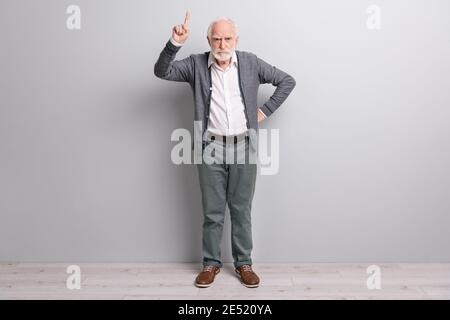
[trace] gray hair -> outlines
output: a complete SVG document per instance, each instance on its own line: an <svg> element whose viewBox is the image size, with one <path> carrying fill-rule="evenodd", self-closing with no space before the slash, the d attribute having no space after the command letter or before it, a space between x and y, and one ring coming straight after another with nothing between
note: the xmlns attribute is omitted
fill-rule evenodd
<svg viewBox="0 0 450 320"><path fill-rule="evenodd" d="M233 27L235 31L236 37L238 34L237 24L231 19L227 17L219 17L210 23L208 28L207 31L207 36L210 40L211 37L212 29L215 23L222 21L225 21L230 23Z"/></svg>

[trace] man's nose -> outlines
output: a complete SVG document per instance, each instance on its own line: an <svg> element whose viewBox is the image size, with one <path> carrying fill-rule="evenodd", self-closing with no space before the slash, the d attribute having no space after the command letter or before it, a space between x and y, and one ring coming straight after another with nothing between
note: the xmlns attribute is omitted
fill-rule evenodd
<svg viewBox="0 0 450 320"><path fill-rule="evenodd" d="M224 39L221 39L220 42L220 47L222 50L225 46L225 44Z"/></svg>

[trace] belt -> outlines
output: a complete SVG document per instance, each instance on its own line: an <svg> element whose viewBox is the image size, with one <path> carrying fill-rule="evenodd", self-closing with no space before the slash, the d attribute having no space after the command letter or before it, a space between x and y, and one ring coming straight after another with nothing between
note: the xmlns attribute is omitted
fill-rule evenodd
<svg viewBox="0 0 450 320"><path fill-rule="evenodd" d="M224 143L225 144L236 144L239 142L244 141L244 140L248 142L249 141L249 137L245 131L244 133L236 135L231 135L225 136L212 133L208 133L207 138L209 140L220 141Z"/></svg>

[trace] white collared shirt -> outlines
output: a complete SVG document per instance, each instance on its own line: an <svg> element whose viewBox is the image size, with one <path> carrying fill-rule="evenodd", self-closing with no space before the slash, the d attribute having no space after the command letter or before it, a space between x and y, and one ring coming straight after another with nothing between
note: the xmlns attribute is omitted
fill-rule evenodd
<svg viewBox="0 0 450 320"><path fill-rule="evenodd" d="M211 80L212 86L210 112L207 126L207 130L212 134L216 134L225 136L241 134L248 131L245 113L245 108L239 85L238 68L238 62L236 52L233 52L231 62L225 70L218 66L211 51L208 57L208 68L211 68ZM181 46L181 44L170 38L173 45ZM259 111L265 118L264 114L260 109Z"/></svg>
<svg viewBox="0 0 450 320"><path fill-rule="evenodd" d="M211 51L208 58L208 67L211 68L211 75L212 89L210 111L207 129L211 133L225 136L241 134L248 131L244 105L239 85L238 70L238 64L236 52L233 52L231 62L225 70L218 66Z"/></svg>

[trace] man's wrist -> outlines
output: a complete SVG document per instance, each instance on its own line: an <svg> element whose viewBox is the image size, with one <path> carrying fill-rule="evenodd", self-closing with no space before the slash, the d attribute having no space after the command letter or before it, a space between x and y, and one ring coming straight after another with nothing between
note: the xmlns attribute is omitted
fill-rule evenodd
<svg viewBox="0 0 450 320"><path fill-rule="evenodd" d="M265 120L267 117L263 111L259 108L258 107L258 111L264 118Z"/></svg>
<svg viewBox="0 0 450 320"><path fill-rule="evenodd" d="M183 45L183 44L176 41L171 37L170 38L170 42L174 45L179 47Z"/></svg>

